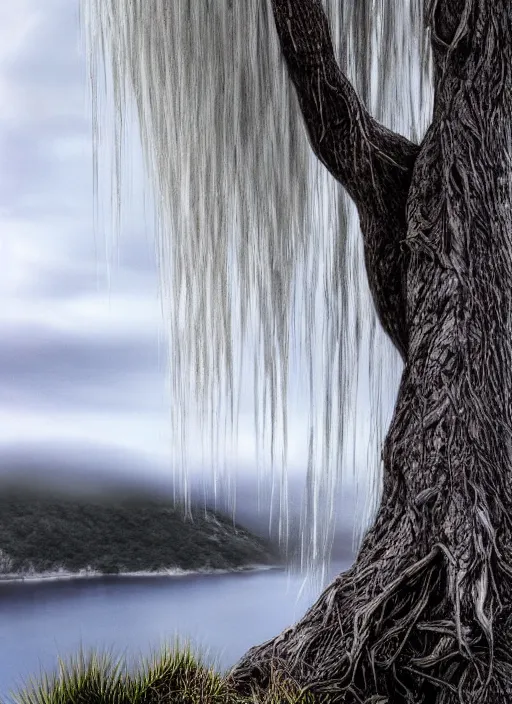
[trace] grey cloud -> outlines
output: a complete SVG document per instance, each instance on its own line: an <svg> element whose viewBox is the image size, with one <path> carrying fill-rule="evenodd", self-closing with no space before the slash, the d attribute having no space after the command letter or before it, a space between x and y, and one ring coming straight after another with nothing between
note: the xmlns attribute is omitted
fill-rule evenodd
<svg viewBox="0 0 512 704"><path fill-rule="evenodd" d="M78 252L70 254L69 258L63 258L55 263L42 262L38 265L37 274L30 280L24 282L19 291L19 296L40 301L48 301L49 306L54 301L78 297L96 292L107 300L109 293L109 284L106 271L108 262L105 254L94 250L94 240L92 230L83 233L82 244L86 246L86 239L90 240L89 245L92 251L84 253L80 257ZM120 257L111 266L111 283L118 295L125 290L129 295L138 294L145 298L153 288L156 292L155 277L155 264L148 249L135 241L128 241L123 237L120 247Z"/></svg>
<svg viewBox="0 0 512 704"><path fill-rule="evenodd" d="M83 335L64 334L41 326L20 327L3 332L3 339L0 348L0 404L7 404L12 408L65 410L78 408L129 412L130 408L135 412L143 412L160 408L158 391L164 384L163 367L156 340L149 336L127 337L95 336L85 330ZM145 394L141 393L140 388L145 386Z"/></svg>
<svg viewBox="0 0 512 704"><path fill-rule="evenodd" d="M57 446L51 443L29 442L22 446L15 444L0 445L0 494L15 487L58 493L62 492L70 495L79 494L102 494L106 496L130 492L153 493L158 485L155 478L159 474L171 470L159 460L143 457L132 452L126 452L115 447L89 443L68 441Z"/></svg>
<svg viewBox="0 0 512 704"><path fill-rule="evenodd" d="M11 411L37 411L43 413L60 412L58 413L88 412L95 411L99 413L128 414L138 415L150 412L160 412L164 410L158 395L165 381L156 374L150 375L137 374L136 378L127 376L123 379L111 380L106 384L97 379L84 378L77 380L57 380L42 376L28 376L22 380L2 381L0 392L0 404L8 406Z"/></svg>
<svg viewBox="0 0 512 704"><path fill-rule="evenodd" d="M72 374L78 370L83 374L112 376L146 369L156 369L160 363L156 338L140 336L135 338L131 336L119 337L103 335L94 335L93 331L84 330L82 334L68 334L43 326L30 325L30 327L20 326L4 329L4 338L0 347L0 374L7 376L22 376L32 373L54 376Z"/></svg>

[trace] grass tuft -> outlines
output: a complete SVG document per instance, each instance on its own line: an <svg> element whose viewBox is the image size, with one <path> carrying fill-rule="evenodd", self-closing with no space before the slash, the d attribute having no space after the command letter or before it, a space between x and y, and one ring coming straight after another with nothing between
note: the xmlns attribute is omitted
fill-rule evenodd
<svg viewBox="0 0 512 704"><path fill-rule="evenodd" d="M92 704L103 702L111 704L128 704L129 700L126 696L126 691L123 659L114 657L111 653L97 653L93 651L86 655L81 648L77 656L70 658L67 662L58 658L58 671L50 675L42 674L38 680L32 677L21 692L14 695L14 704Z"/></svg>
<svg viewBox="0 0 512 704"><path fill-rule="evenodd" d="M234 691L224 676L204 664L200 656L193 653L189 645L182 646L177 644L173 646L164 645L161 650L144 659L136 672L129 671L124 658L114 656L111 652L99 653L92 651L86 655L81 648L77 656L65 661L59 658L57 671L51 675L43 674L37 679L31 678L21 691L13 695L13 704L315 704L315 700L310 693L302 694L298 685L277 675L266 691L253 691L249 696L241 696Z"/></svg>

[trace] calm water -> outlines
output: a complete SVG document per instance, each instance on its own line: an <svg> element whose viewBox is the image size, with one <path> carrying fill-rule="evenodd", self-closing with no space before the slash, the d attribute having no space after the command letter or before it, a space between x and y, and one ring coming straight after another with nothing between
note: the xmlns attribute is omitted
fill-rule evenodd
<svg viewBox="0 0 512 704"><path fill-rule="evenodd" d="M177 634L203 650L207 650L222 669L229 668L251 646L267 640L298 619L319 594L311 589L299 596L303 578L280 571L182 577L120 578L116 577L54 582L0 583L0 700L9 702L8 693L29 676L54 669L59 655L64 658L77 653L80 647L102 649L113 648L115 653L125 653L129 662L150 652L164 642L172 642ZM333 576L349 565L333 564L330 571Z"/></svg>

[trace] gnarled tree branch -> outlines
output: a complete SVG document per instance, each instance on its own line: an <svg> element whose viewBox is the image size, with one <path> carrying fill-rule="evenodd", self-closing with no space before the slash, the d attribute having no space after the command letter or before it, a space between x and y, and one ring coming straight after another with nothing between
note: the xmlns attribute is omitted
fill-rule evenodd
<svg viewBox="0 0 512 704"><path fill-rule="evenodd" d="M358 208L365 247L365 256L370 287L381 323L405 359L407 344L404 310L404 278L405 255L401 246L406 234L405 209L413 168L420 147L382 126L370 115L336 62L327 19L320 0L272 0L273 11L283 53L299 102L312 148L319 159L346 190Z"/></svg>
<svg viewBox="0 0 512 704"><path fill-rule="evenodd" d="M368 196L386 196L392 178L397 185L403 181L402 174L410 172L411 164L419 148L404 137L389 131L372 118L358 97L350 82L342 72L336 61L327 19L320 0L272 0L274 15L284 57L297 94L313 150L331 173L344 187L358 206ZM381 182L384 175L387 181Z"/></svg>

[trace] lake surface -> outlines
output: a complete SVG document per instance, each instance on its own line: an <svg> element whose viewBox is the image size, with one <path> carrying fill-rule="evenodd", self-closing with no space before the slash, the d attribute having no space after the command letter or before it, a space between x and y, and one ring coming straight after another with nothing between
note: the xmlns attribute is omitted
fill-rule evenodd
<svg viewBox="0 0 512 704"><path fill-rule="evenodd" d="M283 570L179 577L114 577L48 582L0 583L0 702L10 701L8 695L25 680L43 671L50 672L56 668L58 655L64 658L77 654L80 648L106 650L112 648L115 654L125 653L128 662L136 662L141 655L146 656L163 643L172 643L177 635L182 639L187 639L223 669L229 668L252 646L269 639L299 619L319 595L319 590L309 589L300 593L304 578L299 575L288 575ZM333 577L350 564L331 564L329 574Z"/></svg>

